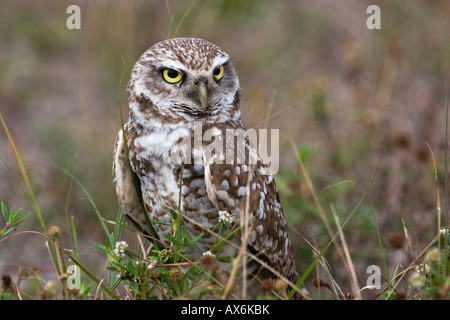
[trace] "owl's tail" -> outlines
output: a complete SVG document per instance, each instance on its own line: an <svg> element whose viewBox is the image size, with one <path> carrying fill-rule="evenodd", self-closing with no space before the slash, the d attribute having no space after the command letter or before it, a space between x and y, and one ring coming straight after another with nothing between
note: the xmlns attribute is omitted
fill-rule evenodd
<svg viewBox="0 0 450 320"><path fill-rule="evenodd" d="M291 299L294 300L310 300L311 298L309 293L305 286L302 284L297 288L295 288L295 292ZM295 269L295 266L293 265L289 274L288 280L293 284L297 284L300 278L298 274ZM288 285L287 294L289 295L293 288L289 287Z"/></svg>

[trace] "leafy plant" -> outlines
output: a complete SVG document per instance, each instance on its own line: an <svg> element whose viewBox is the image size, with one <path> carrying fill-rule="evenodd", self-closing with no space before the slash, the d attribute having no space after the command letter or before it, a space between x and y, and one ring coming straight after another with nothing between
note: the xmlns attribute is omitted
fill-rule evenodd
<svg viewBox="0 0 450 320"><path fill-rule="evenodd" d="M450 258L449 253L450 247L449 245L450 241L449 228L442 228L437 238L443 239L444 244L441 248L437 247L431 247L427 250L424 258L420 263L418 262L414 269L416 269L409 275L409 282L412 287L418 290L418 297L422 299L450 299Z"/></svg>
<svg viewBox="0 0 450 320"><path fill-rule="evenodd" d="M16 212L15 213L13 209L9 210L8 210L7 206L2 202L1 203L1 207L2 215L6 223L3 229L0 230L0 238L5 236L15 230L15 227L27 219L30 214L29 212L26 216L22 217L22 209L20 209Z"/></svg>

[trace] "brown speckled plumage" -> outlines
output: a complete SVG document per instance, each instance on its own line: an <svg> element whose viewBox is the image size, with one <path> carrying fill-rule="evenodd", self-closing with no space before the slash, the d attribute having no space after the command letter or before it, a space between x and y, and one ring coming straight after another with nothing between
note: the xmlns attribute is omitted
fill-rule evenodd
<svg viewBox="0 0 450 320"><path fill-rule="evenodd" d="M248 271L259 280L270 277L275 278L274 271L294 283L298 280L291 251L286 222L274 179L249 142L240 117L240 86L234 67L227 54L215 45L201 39L177 38L157 43L143 54L134 66L128 88L130 112L129 119L124 127L130 152L128 158L125 149L122 130L118 133L115 146L113 174L120 206L134 226L145 232L147 227L143 213L140 208L129 165L138 176L146 211L160 239L167 242L163 234L172 234L170 209L176 210L180 207L188 237L192 239L200 233L205 234L195 245L186 248L186 256L196 261L218 241L215 232L210 232L219 222L219 212L227 212L236 224L242 223L244 215L249 219L247 249L256 259L248 258ZM163 69L174 69L184 76L178 83L169 83L162 78ZM205 84L207 95L206 106L200 105L197 93L200 80ZM236 235L232 241L237 246L227 245L223 252L236 253L241 242L240 236ZM225 148L222 153L211 149L212 142L232 146L231 151ZM223 77L217 81L213 74L219 66L223 66ZM274 270L261 267L261 261ZM235 135L226 135L231 131ZM256 161L251 162L252 155Z"/></svg>

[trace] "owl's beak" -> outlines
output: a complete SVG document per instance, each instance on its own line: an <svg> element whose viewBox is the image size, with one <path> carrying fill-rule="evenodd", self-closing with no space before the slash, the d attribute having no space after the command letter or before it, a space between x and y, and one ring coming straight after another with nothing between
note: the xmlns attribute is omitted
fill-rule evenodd
<svg viewBox="0 0 450 320"><path fill-rule="evenodd" d="M205 108L207 103L207 88L205 82L206 81L199 81L196 92L198 100L203 108Z"/></svg>

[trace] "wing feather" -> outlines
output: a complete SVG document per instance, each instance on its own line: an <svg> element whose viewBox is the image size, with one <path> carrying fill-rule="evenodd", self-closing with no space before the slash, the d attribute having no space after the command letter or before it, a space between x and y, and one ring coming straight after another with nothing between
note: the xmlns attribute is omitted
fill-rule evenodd
<svg viewBox="0 0 450 320"><path fill-rule="evenodd" d="M234 135L217 135L215 139L221 139L226 142L223 153L216 151L213 155L204 153L205 175L205 180L208 196L218 211L227 211L238 223L244 215L251 220L249 227L248 250L276 271L275 278L282 275L294 282L298 279L290 246L291 246L287 230L287 225L275 181L246 135L243 139L238 135L247 134L243 130ZM274 277L274 272L262 268L261 277ZM223 124L221 132L226 132L227 128L236 129L235 125ZM230 160L229 155L230 145L235 149ZM258 261L254 261L254 265L259 265Z"/></svg>
<svg viewBox="0 0 450 320"><path fill-rule="evenodd" d="M113 159L113 173L114 183L118 199L119 205L130 223L139 231L143 232L143 226L146 226L146 222L141 207L139 199L133 180L133 173L131 169L129 160L124 141L122 128L118 133L116 137Z"/></svg>

